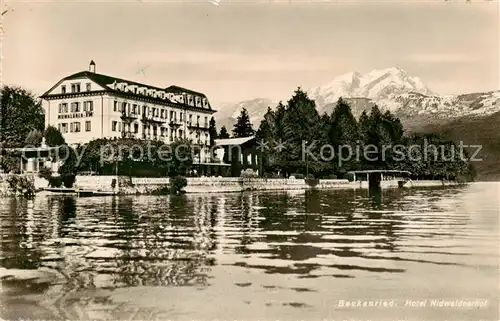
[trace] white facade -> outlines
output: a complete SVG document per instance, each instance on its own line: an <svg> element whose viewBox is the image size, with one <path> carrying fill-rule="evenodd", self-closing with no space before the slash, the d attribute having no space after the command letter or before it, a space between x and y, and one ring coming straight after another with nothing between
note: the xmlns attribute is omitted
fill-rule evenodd
<svg viewBox="0 0 500 321"><path fill-rule="evenodd" d="M208 129L211 116L215 111L211 109L209 102L205 95L175 86L161 89L90 72L84 71L65 78L59 82L42 96L45 113L45 127L51 125L59 129L68 144L83 144L98 138L118 138L127 137L141 139L157 140L169 143L179 138L190 139L193 144L208 147L210 140Z"/></svg>

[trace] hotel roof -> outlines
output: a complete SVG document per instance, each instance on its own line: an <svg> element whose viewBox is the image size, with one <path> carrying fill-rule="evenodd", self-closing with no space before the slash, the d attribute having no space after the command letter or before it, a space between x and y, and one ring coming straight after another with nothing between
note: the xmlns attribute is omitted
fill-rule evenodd
<svg viewBox="0 0 500 321"><path fill-rule="evenodd" d="M152 98L149 96L137 93L127 92L113 87L112 84L125 83L128 85L134 85L138 87L143 87L149 90L162 91L166 93L182 94L183 93L199 96L202 98L207 98L205 94L178 86L172 85L166 88L162 88L119 78L117 77L101 74L90 71L81 71L61 79L57 84L40 96L41 98L45 98L49 97L52 90L63 81L76 79L87 78L93 81L104 88L107 91L118 93L124 93L141 97L146 96L144 97ZM176 104L185 105L177 102L173 102L166 97L160 100ZM208 108L195 107L198 108L213 111L208 100Z"/></svg>
<svg viewBox="0 0 500 321"><path fill-rule="evenodd" d="M220 139L215 139L214 141L216 146L232 146L241 145L255 139L255 136L251 136L247 137L236 138Z"/></svg>

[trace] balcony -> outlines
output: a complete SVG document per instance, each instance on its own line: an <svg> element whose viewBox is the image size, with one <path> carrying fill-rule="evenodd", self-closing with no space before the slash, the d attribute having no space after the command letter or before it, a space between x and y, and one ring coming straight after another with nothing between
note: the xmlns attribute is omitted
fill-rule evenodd
<svg viewBox="0 0 500 321"><path fill-rule="evenodd" d="M180 127L182 124L182 122L176 119L174 119L170 121L169 124L170 127Z"/></svg>
<svg viewBox="0 0 500 321"><path fill-rule="evenodd" d="M135 114L131 113L126 113L124 110L121 115L121 119L125 122L131 122L137 119L139 117Z"/></svg>
<svg viewBox="0 0 500 321"><path fill-rule="evenodd" d="M142 122L147 123L154 123L158 124L165 123L166 121L150 115L146 116L148 115L143 114L141 120Z"/></svg>

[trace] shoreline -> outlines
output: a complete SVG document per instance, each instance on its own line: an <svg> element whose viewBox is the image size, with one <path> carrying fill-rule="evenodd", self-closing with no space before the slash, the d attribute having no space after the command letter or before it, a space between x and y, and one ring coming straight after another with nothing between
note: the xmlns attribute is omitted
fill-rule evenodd
<svg viewBox="0 0 500 321"><path fill-rule="evenodd" d="M237 193L247 191L267 191L274 190L278 191L301 190L337 190L335 189L345 190L368 189L368 182L364 181L355 181L351 182L344 179L319 179L316 184L308 184L305 179L283 179L216 177L200 177L192 178L190 176L187 180L187 185L184 189L186 194L213 193ZM96 191L96 194L101 193L110 192L116 195L153 195L157 190L168 188L169 184L169 178L136 178L109 176L78 176L74 188L90 191ZM412 181L408 181L400 188L397 180L381 181L381 189L386 189L458 186L459 183L451 181L430 180ZM113 179L120 183L113 190L111 186Z"/></svg>
<svg viewBox="0 0 500 321"><path fill-rule="evenodd" d="M350 181L346 179L319 179L309 183L306 179L284 178L252 178L230 177L187 177L187 184L184 188L185 194L214 193L226 193L250 191L259 191L274 190L278 191L299 190L353 190L369 188L367 181ZM65 195L84 196L141 195L153 195L160 190L168 188L170 182L170 178L144 178L117 176L77 176L74 188L49 188L46 180L33 176L36 194ZM382 180L380 184L381 189L402 189L426 187L443 187L464 185L462 183L452 181L430 180L410 180L406 181L396 180ZM0 195L5 196L11 195L7 185L3 184L0 188Z"/></svg>

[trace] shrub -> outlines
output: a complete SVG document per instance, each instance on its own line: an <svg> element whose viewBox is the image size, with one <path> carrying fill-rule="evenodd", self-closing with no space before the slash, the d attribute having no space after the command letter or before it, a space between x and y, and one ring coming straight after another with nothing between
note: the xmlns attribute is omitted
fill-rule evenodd
<svg viewBox="0 0 500 321"><path fill-rule="evenodd" d="M49 186L53 188L58 188L62 187L63 183L62 178L59 176L52 176L48 179L49 182Z"/></svg>
<svg viewBox="0 0 500 321"><path fill-rule="evenodd" d="M68 175L61 176L62 184L63 182L64 187L68 188L72 188L76 180L76 176L72 174L66 174Z"/></svg>
<svg viewBox="0 0 500 321"><path fill-rule="evenodd" d="M313 177L307 177L309 178L305 179L306 184L308 184L308 185L313 187L319 184L319 179L317 179Z"/></svg>
<svg viewBox="0 0 500 321"><path fill-rule="evenodd" d="M52 170L44 166L39 170L38 176L41 178L48 180L52 177Z"/></svg>
<svg viewBox="0 0 500 321"><path fill-rule="evenodd" d="M183 188L187 186L187 180L185 177L181 176L176 176L172 178L170 178L170 193L175 195L183 193Z"/></svg>
<svg viewBox="0 0 500 321"><path fill-rule="evenodd" d="M62 177L58 176L53 176L52 172L49 168L45 167L42 167L39 171L38 176L39 174L39 177L47 180L48 182L49 187L54 188L58 188L62 186L63 182Z"/></svg>
<svg viewBox="0 0 500 321"><path fill-rule="evenodd" d="M21 159L20 155L7 154L0 158L0 165L5 172L7 173L20 174L21 160Z"/></svg>
<svg viewBox="0 0 500 321"><path fill-rule="evenodd" d="M12 175L7 178L7 181L11 192L16 195L22 195L26 197L31 197L35 195L35 186L33 181L29 179L25 176Z"/></svg>
<svg viewBox="0 0 500 321"><path fill-rule="evenodd" d="M353 182L354 180L354 174L350 173L348 173L344 175L344 179L346 179L350 182Z"/></svg>
<svg viewBox="0 0 500 321"><path fill-rule="evenodd" d="M170 187L166 186L168 187L161 187L157 189L152 192L153 195L169 195L170 193Z"/></svg>
<svg viewBox="0 0 500 321"><path fill-rule="evenodd" d="M243 178L254 178L258 177L257 171L256 173L253 169L249 168L245 169L247 170L242 171L240 176Z"/></svg>

